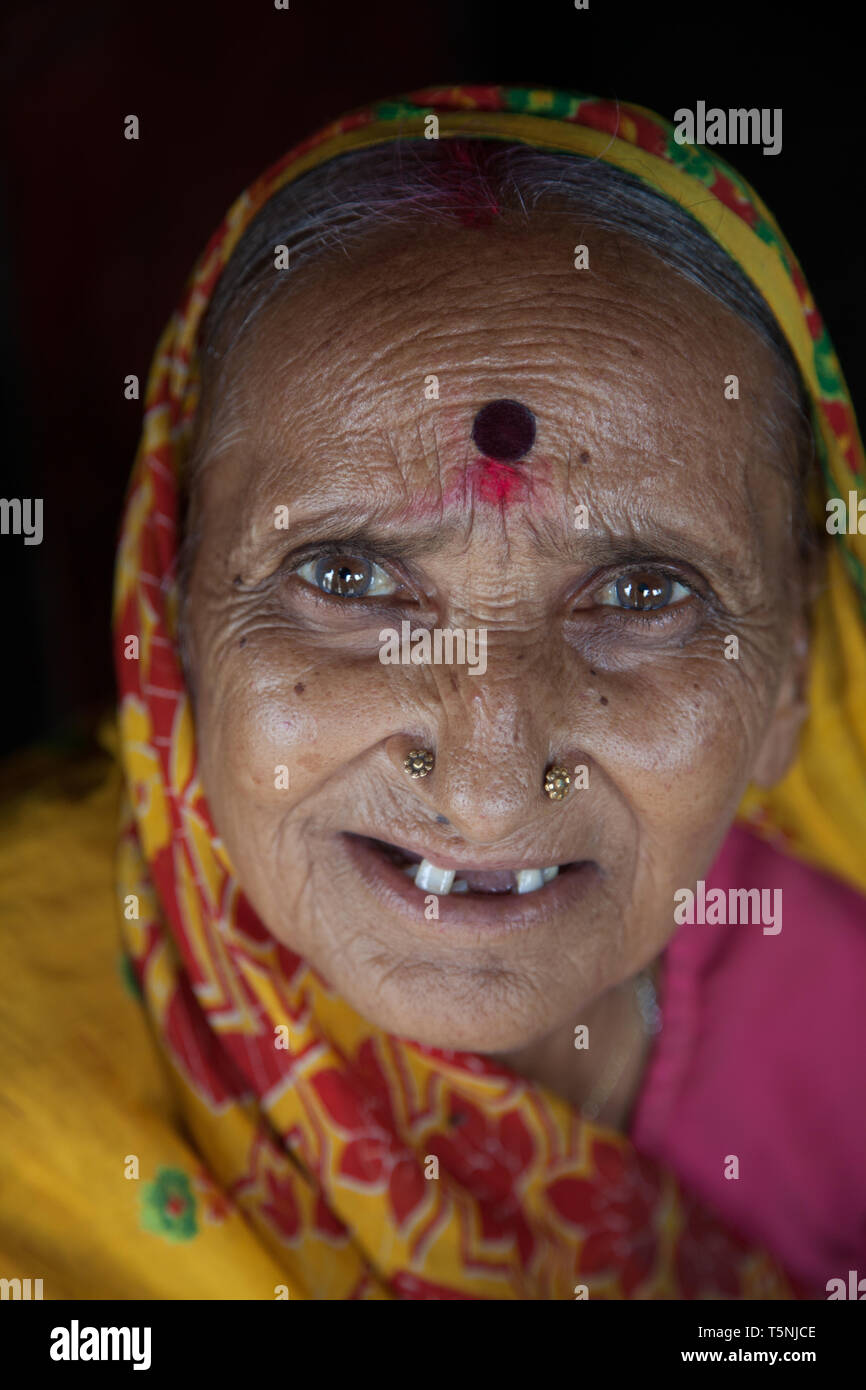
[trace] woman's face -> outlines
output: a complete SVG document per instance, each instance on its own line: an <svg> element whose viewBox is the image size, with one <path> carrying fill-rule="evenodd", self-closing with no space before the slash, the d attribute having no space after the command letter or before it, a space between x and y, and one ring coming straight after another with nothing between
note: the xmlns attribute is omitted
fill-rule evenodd
<svg viewBox="0 0 866 1390"><path fill-rule="evenodd" d="M771 784L786 770L801 713L803 587L791 537L793 447L765 424L777 393L773 355L728 311L626 240L585 232L592 269L574 269L573 235L542 217L530 229L420 230L305 269L228 359L224 389L203 418L195 509L202 528L189 589L188 640L203 788L245 893L272 934L311 963L355 1010L388 1031L434 1045L495 1053L541 1038L651 960L674 932L674 893L706 874L750 778ZM537 434L530 456L510 469L485 465L471 439L477 410L496 398L518 399L534 412ZM486 664L384 663L380 632L424 629L486 630ZM489 888L509 886L517 869L570 866L535 892L423 892L381 847L391 845ZM560 803L542 793L549 764L587 769ZM411 781L402 761L416 747L436 753L433 773ZM328 574L342 572L344 593L328 591Z"/></svg>

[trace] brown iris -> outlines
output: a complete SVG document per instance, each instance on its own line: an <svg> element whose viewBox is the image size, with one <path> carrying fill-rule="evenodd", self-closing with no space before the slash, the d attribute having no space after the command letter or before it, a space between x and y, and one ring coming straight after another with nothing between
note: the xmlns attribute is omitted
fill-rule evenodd
<svg viewBox="0 0 866 1390"><path fill-rule="evenodd" d="M651 571L638 571L619 578L616 583L616 596L623 608L641 611L659 608L669 604L675 582L667 576Z"/></svg>
<svg viewBox="0 0 866 1390"><path fill-rule="evenodd" d="M342 596L363 596L369 588L372 580L372 567L370 562L361 557L338 555L340 556L322 558L316 566L315 573L316 584L326 593Z"/></svg>

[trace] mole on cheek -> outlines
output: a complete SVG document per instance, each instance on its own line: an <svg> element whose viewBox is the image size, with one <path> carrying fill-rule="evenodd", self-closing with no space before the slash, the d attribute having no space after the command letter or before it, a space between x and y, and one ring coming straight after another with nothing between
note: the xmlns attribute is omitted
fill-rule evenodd
<svg viewBox="0 0 866 1390"><path fill-rule="evenodd" d="M299 681L294 687L294 693L299 696L303 694L305 690L305 685Z"/></svg>
<svg viewBox="0 0 866 1390"><path fill-rule="evenodd" d="M600 704L606 706L608 703L608 697L604 696L600 696Z"/></svg>

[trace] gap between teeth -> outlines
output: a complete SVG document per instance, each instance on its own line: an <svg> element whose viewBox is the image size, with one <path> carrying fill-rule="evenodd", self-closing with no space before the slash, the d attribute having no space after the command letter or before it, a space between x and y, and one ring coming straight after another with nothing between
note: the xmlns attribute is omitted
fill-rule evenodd
<svg viewBox="0 0 866 1390"><path fill-rule="evenodd" d="M416 887L425 892L442 895L469 891L466 880L457 877L457 871L439 868L425 858L420 863L406 866L404 872L414 880ZM514 871L518 895L536 891L558 875L559 866L551 866L541 869L525 869Z"/></svg>

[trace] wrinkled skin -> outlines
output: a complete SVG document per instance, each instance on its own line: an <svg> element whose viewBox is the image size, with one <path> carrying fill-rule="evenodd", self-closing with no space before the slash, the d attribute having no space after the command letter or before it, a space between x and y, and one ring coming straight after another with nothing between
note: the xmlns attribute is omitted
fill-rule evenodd
<svg viewBox="0 0 866 1390"><path fill-rule="evenodd" d="M579 1103L618 1046L629 1061L602 1119L623 1123L646 1058L628 979L657 957L674 931L673 893L707 873L749 779L769 786L783 775L797 746L806 655L805 583L792 538L794 434L774 439L765 422L777 385L773 355L733 314L630 242L541 216L528 228L418 231L307 267L233 352L222 387L201 415L193 519L200 530L188 599L188 648L204 789L246 895L273 934L307 959L356 1010L383 1029L433 1045L492 1053ZM578 913L560 913L541 930L455 941L381 910L342 851L341 833L353 832L479 865L494 859L541 865L592 859L599 869ZM516 497L498 501L472 480L472 420L482 403L516 397L535 412L538 436ZM418 625L488 629L487 674L473 677L466 666L383 666L378 632L408 619ZM316 545L332 556L367 554L397 593L365 599L323 595L295 572ZM598 595L620 575L647 571L647 556L687 586L687 596L647 615L602 603ZM589 785L554 805L540 791L550 762L589 767ZM434 775L411 782L400 763L415 746L436 750ZM589 242L592 271L573 269L574 241ZM590 1052L573 1049L575 1023L591 1022ZM361 528L375 537L369 549L340 540ZM290 530L274 527L274 507L290 506ZM739 376L740 400L725 400L725 376ZM425 377L438 374L440 399L424 399ZM588 505L589 529L573 525L578 503ZM724 658L726 636L738 637L739 660ZM275 788L276 766L289 768L290 788Z"/></svg>

